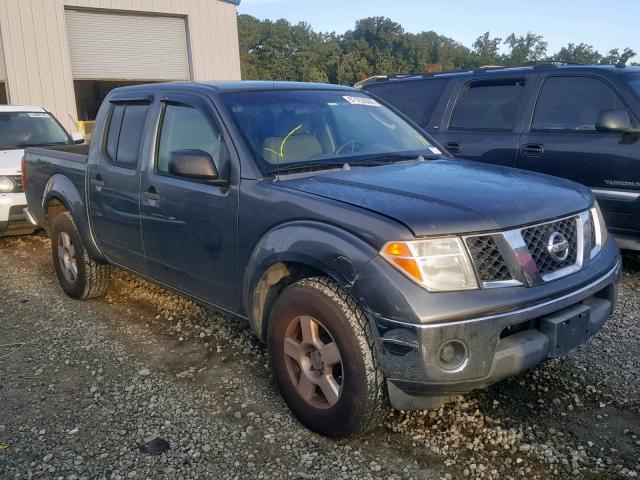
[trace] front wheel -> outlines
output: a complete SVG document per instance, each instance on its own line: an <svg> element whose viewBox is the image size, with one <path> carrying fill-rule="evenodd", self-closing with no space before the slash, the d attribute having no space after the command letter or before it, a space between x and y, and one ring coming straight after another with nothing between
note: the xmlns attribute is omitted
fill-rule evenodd
<svg viewBox="0 0 640 480"><path fill-rule="evenodd" d="M338 284L326 278L317 277L302 280L288 287L277 300L271 313L268 329L268 344L272 366L278 387L285 401L299 420L310 429L325 436L337 438L363 433L377 426L386 416L389 409L384 377L379 364L370 325L353 298Z"/></svg>
<svg viewBox="0 0 640 480"><path fill-rule="evenodd" d="M55 270L60 284L66 294L75 299L85 299L101 297L105 295L110 282L110 266L98 263L90 257L83 244L78 230L72 215L68 212L64 212L55 217L51 229L51 238L52 254Z"/></svg>

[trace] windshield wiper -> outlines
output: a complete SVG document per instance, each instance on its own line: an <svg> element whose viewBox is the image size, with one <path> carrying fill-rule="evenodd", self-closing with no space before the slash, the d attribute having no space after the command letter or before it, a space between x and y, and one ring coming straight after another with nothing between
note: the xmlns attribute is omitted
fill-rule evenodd
<svg viewBox="0 0 640 480"><path fill-rule="evenodd" d="M15 148L18 148L23 149L21 148L39 147L56 146L69 145L65 142L52 142L50 143L29 144L20 144Z"/></svg>
<svg viewBox="0 0 640 480"><path fill-rule="evenodd" d="M403 154L390 154L386 155L381 155L367 158L357 162L354 162L354 166L374 166L397 162L403 161L431 159L432 160L440 158L436 155L419 155L411 154L413 155Z"/></svg>
<svg viewBox="0 0 640 480"><path fill-rule="evenodd" d="M327 163L307 163L283 166L269 170L269 174L276 174L306 171L312 172L313 171L332 169L349 169L349 165L345 163L325 162Z"/></svg>

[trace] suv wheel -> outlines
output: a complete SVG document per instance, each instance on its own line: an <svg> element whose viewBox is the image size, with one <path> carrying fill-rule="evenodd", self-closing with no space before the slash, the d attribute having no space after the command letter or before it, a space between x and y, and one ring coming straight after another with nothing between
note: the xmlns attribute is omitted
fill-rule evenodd
<svg viewBox="0 0 640 480"><path fill-rule="evenodd" d="M64 212L55 217L51 230L51 239L52 253L55 270L60 284L67 295L76 299L86 299L104 296L108 288L110 280L110 266L98 263L90 257L84 246L72 215L68 212Z"/></svg>
<svg viewBox="0 0 640 480"><path fill-rule="evenodd" d="M371 328L362 311L351 296L334 281L324 278L307 278L286 288L277 300L272 310L268 327L268 344L272 366L281 395L299 420L310 429L323 435L336 438L363 433L377 426L387 416L388 404L384 376L378 362Z"/></svg>

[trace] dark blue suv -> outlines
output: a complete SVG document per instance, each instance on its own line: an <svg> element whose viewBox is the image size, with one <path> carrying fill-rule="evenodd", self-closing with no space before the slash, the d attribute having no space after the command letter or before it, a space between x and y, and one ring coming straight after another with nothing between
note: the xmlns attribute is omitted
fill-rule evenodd
<svg viewBox="0 0 640 480"><path fill-rule="evenodd" d="M640 251L640 68L616 66L585 66L557 64L539 64L512 68L483 68L473 71L379 77L362 82L360 87L403 112L438 140L456 157L536 171L577 181L589 187L594 191L603 210L609 228L623 248Z"/></svg>

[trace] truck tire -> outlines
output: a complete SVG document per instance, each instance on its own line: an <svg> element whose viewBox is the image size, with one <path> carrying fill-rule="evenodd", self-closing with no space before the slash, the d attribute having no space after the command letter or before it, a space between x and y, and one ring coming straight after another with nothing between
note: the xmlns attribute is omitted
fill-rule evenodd
<svg viewBox="0 0 640 480"><path fill-rule="evenodd" d="M100 297L105 295L109 286L111 269L109 265L99 264L90 257L84 246L72 215L68 212L63 212L56 216L53 222L51 230L51 243L54 266L59 282L66 294L75 299L87 299Z"/></svg>
<svg viewBox="0 0 640 480"><path fill-rule="evenodd" d="M372 329L363 312L348 292L335 282L326 278L317 277L304 279L286 288L277 299L271 312L268 327L267 338L272 367L277 385L283 398L299 421L310 429L324 436L342 438L363 433L379 425L388 414L389 406L384 375L379 364Z"/></svg>

